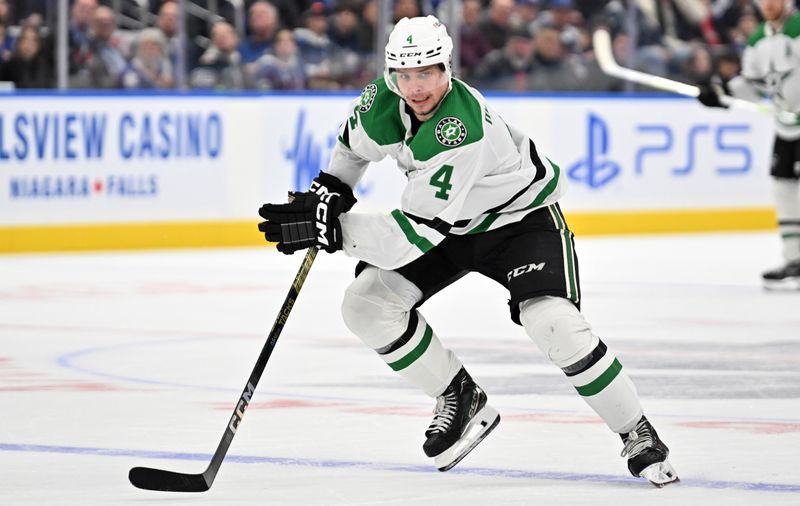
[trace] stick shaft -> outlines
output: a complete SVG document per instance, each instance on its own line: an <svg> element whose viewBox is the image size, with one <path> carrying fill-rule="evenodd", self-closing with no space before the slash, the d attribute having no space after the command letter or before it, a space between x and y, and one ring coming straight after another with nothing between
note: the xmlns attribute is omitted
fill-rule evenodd
<svg viewBox="0 0 800 506"><path fill-rule="evenodd" d="M318 252L318 247L313 247L308 250L291 286L241 395L233 412L219 444L206 470L200 474L187 474L157 469L136 467L130 470L129 479L135 487L153 490L188 492L201 492L210 489L240 424L251 399L298 295L306 279Z"/></svg>
<svg viewBox="0 0 800 506"><path fill-rule="evenodd" d="M307 252L290 288L272 327L265 344L261 351L254 367L239 399L223 436L205 474L208 482L212 482L228 450L246 409L249 404L256 387L264 371L297 297L303 285L318 252L318 247L311 247ZM208 471L214 474L207 475Z"/></svg>
<svg viewBox="0 0 800 506"><path fill-rule="evenodd" d="M651 87L657 89L695 98L701 93L698 87L670 79L623 67L617 64L614 58L610 36L606 30L598 29L593 33L593 44L597 61L604 73L610 76ZM766 105L745 100L726 95L721 95L720 100L724 105L738 109L764 113L772 113L772 108ZM790 123L797 121L797 114L782 112L777 114L782 121Z"/></svg>

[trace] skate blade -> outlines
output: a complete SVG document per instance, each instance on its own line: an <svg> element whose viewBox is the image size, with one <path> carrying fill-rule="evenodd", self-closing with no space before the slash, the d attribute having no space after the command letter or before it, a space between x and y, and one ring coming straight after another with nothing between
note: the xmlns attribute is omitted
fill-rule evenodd
<svg viewBox="0 0 800 506"><path fill-rule="evenodd" d="M770 291L780 291L784 292L791 291L796 291L800 290L800 278L793 277L780 280L763 280L763 285L765 290Z"/></svg>
<svg viewBox="0 0 800 506"><path fill-rule="evenodd" d="M496 427L500 420L499 412L490 406L486 405L475 415L468 425L461 438L447 449L438 455L434 457L434 462L439 471L444 472L448 471L461 461L469 453Z"/></svg>
<svg viewBox="0 0 800 506"><path fill-rule="evenodd" d="M655 486L659 488L663 487L668 484L679 482L679 479L674 469L668 461L663 461L649 466L640 472L640 476L650 481Z"/></svg>

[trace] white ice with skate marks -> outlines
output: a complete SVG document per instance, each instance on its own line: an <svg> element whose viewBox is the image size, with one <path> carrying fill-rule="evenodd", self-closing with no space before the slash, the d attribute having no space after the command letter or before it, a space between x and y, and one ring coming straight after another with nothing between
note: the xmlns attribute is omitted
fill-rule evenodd
<svg viewBox="0 0 800 506"><path fill-rule="evenodd" d="M189 496L137 490L126 481L129 468L142 465L195 474L207 466L302 257L286 257L268 249L9 256L0 258L0 473L0 502L6 504L102 505L143 503L329 505L382 504L614 504L751 505L800 503L800 477L795 468L800 441L800 316L797 312L800 293L765 293L758 282L761 270L779 264L777 239L771 234L578 240L584 312L636 382L648 417L668 446L681 483L660 489L628 476L619 441L583 403L558 370L546 363L522 330L508 320L504 290L477 276L468 276L424 305L422 310L445 344L455 349L502 416L501 424L471 453L447 474L438 472L421 447L434 403L411 389L343 327L338 311L342 292L352 276L353 260L321 253L300 295L214 485L208 493Z"/></svg>

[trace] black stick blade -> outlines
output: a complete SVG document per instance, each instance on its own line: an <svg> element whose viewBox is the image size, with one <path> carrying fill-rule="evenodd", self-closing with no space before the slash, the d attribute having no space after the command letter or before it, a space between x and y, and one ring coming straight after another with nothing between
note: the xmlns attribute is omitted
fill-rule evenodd
<svg viewBox="0 0 800 506"><path fill-rule="evenodd" d="M178 473L170 471L144 467L133 467L129 473L129 481L136 487L142 489L160 491L189 492L203 492L208 491L211 485L206 479L205 474L190 474Z"/></svg>

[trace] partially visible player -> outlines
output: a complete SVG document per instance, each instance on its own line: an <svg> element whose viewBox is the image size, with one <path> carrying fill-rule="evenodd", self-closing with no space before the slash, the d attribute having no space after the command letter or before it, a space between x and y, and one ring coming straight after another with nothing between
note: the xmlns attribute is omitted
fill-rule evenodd
<svg viewBox="0 0 800 506"><path fill-rule="evenodd" d="M759 4L765 19L750 38L742 56L742 69L740 75L732 79L728 84L729 91L737 97L757 101L764 97L770 98L776 112L775 135L771 171L779 227L785 264L762 275L766 288L786 287L800 289L800 118L800 38L800 13L796 12L790 1L782 0L760 0ZM701 88L699 99L703 104L713 107L725 107L720 102L718 89L708 86ZM781 112L794 113L794 120L790 121L781 116Z"/></svg>
<svg viewBox="0 0 800 506"><path fill-rule="evenodd" d="M340 250L359 259L355 280L345 292L342 308L345 324L403 378L436 400L435 415L425 434L424 452L442 472L452 468L491 432L501 418L456 355L444 347L418 308L428 299L469 272L478 272L508 289L511 316L567 378L612 431L620 435L629 470L659 486L678 480L668 460L668 449L645 416L633 384L612 351L598 338L579 310L581 294L572 232L568 229L558 202L566 187L560 168L543 154L529 137L503 121L479 92L451 76L452 42L444 26L434 16L400 19L390 36L385 51L385 74L367 86L344 122L327 171L319 174L309 192L295 193L290 204L265 204L258 213L266 220L258 226L285 254L317 245L329 252ZM386 215L346 213L356 202L352 191L371 162L392 156L408 179L399 208Z"/></svg>

